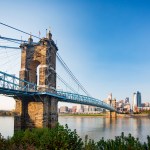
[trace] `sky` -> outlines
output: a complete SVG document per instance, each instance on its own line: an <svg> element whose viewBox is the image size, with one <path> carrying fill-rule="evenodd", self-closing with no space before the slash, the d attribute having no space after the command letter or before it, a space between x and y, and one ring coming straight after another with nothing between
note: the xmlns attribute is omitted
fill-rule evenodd
<svg viewBox="0 0 150 150"><path fill-rule="evenodd" d="M112 93L114 98L118 100L129 97L131 103L133 93L140 90L142 97L142 102L150 102L150 58L150 8L150 0L79 0L23 0L6 0L4 1L0 1L0 22L7 24L38 36L41 31L41 37L44 37L46 33L46 29L50 29L53 35L53 39L57 44L59 50L58 52L76 77L93 97L103 100L107 97L109 93ZM27 40L29 37L21 33L0 25L0 35L3 36ZM17 63L17 67L11 64L12 67L5 65L0 65L0 70L3 70L7 66L8 71L19 71L20 64L16 62ZM14 106L14 103L7 104L1 97L1 101L0 109L6 107ZM18 55L18 62L20 58L20 54L15 50L14 55ZM4 51L9 55L11 50ZM0 41L0 45L7 44Z"/></svg>

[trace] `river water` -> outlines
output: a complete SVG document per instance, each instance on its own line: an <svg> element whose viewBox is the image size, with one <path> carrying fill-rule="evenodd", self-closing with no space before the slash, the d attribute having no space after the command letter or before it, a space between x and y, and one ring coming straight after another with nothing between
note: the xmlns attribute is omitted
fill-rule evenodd
<svg viewBox="0 0 150 150"><path fill-rule="evenodd" d="M94 140L97 141L101 138L103 137L106 139L114 139L116 135L117 136L121 135L121 132L124 132L127 136L130 132L134 137L138 137L139 138L141 142L146 142L147 135L150 135L150 118L120 118L114 119L99 117L91 117L63 116L59 116L59 123L62 125L68 124L69 128L73 130L76 129L76 130L80 137L84 139L85 135L88 135L89 138ZM0 132L5 138L8 136L12 136L14 132L14 118L12 117L0 117Z"/></svg>

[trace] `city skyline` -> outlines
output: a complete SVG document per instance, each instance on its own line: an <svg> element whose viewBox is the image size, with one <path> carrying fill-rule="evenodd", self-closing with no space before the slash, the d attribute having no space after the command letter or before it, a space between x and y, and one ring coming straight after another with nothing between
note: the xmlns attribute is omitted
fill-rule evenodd
<svg viewBox="0 0 150 150"><path fill-rule="evenodd" d="M13 2L9 0L0 1L1 22L8 24L28 32L32 32L32 34L38 35L40 30L41 37L45 36L46 29L50 27L55 43L57 40L58 51L76 77L84 86L89 93L94 97L102 100L106 98L110 92L112 93L114 98L118 100L124 98L129 97L131 101L133 92L139 90L142 94L142 102L150 101L150 96L149 92L150 86L149 80L150 72L149 68L150 64L149 56L150 54L150 46L149 42L150 38L150 20L149 22L150 14L150 1L144 1L126 0L121 1L117 0L113 1L97 0L91 1L87 0L75 1L58 0L44 1L46 2L38 1L38 2L26 0L21 2L17 0ZM29 37L16 32L2 26L0 26L0 35L8 37L21 38L27 40ZM20 70L20 63L18 67ZM23 8L29 8L26 10Z"/></svg>

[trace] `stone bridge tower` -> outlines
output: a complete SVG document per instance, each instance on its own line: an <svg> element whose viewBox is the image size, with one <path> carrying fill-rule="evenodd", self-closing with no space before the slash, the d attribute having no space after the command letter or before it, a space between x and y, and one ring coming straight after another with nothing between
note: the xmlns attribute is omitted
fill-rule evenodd
<svg viewBox="0 0 150 150"><path fill-rule="evenodd" d="M116 109L116 99L112 99L112 94L113 93L109 94L107 101L107 103ZM112 118L116 118L117 117L117 113L114 111L107 111L107 117Z"/></svg>
<svg viewBox="0 0 150 150"><path fill-rule="evenodd" d="M21 56L21 63L20 78L22 79L38 85L38 89L37 90L41 92L51 92L55 93L56 85L56 57L57 47L52 39L52 35L49 31L46 38L42 38L38 43L34 43L32 37L28 38L28 43L21 44L20 47L22 49ZM15 130L22 129L39 127L38 128L46 127L50 127L50 128L55 126L58 120L57 107L57 103L58 103L57 99L46 94L40 94L42 95L37 95L33 97L29 96L23 96L15 97L16 103L16 113L18 114L15 118ZM23 86L25 86L25 83L19 83Z"/></svg>

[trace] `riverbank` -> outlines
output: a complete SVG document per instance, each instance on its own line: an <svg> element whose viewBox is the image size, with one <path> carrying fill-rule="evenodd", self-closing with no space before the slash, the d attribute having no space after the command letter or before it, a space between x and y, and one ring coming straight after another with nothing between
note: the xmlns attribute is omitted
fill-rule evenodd
<svg viewBox="0 0 150 150"><path fill-rule="evenodd" d="M148 127L148 126L150 123L150 119L146 117L128 118L112 118L112 119L104 117L94 117L90 116L86 117L70 116L59 116L58 118L58 122L62 125L68 124L69 128L72 130L76 129L77 132L79 136L83 139L84 139L86 134L88 135L90 139L94 139L97 143L103 136L106 139L115 139L115 136L118 136L122 133L120 132L124 132L126 136L130 133L136 137L134 138L140 138L138 139L142 142L146 142L147 140L147 136L145 135L150 135L150 130ZM0 117L0 132L6 139L8 136L12 137L14 133L14 117L8 117L10 116L6 117Z"/></svg>
<svg viewBox="0 0 150 150"><path fill-rule="evenodd" d="M82 113L59 113L58 116L73 116L88 117L108 117L106 113L97 113L99 114L93 113L86 114ZM144 113L142 114L117 114L117 117L122 118L127 117L127 118L131 117L135 118L133 117L150 117L150 114ZM14 116L17 114L15 112L11 111L0 111L0 116Z"/></svg>
<svg viewBox="0 0 150 150"><path fill-rule="evenodd" d="M50 149L55 150L53 149L70 150L120 150L146 150L150 149L150 138L148 135L147 139L147 142L143 143L139 141L140 140L136 138L129 134L126 137L123 132L120 136L116 136L115 139L110 139L106 140L103 138L99 139L98 143L88 138L87 134L84 139L81 139L74 129L74 131L70 130L67 125L65 127L61 125L57 125L56 128L50 129L46 128L40 129L35 129L15 132L14 136L12 138L6 139L4 139L0 134L0 149L3 150L17 150L15 149L21 150L25 150L34 149L38 150L45 149Z"/></svg>
<svg viewBox="0 0 150 150"><path fill-rule="evenodd" d="M94 114L95 113L91 114L77 113L59 113L59 116L72 116L87 117L108 117L106 113ZM141 117L139 118L144 117L150 117L150 114L142 113L144 114L117 114L117 117L120 118L136 118Z"/></svg>
<svg viewBox="0 0 150 150"><path fill-rule="evenodd" d="M139 118L146 117L150 117L150 114L117 114L117 117L122 118L127 118L125 117L130 118Z"/></svg>
<svg viewBox="0 0 150 150"><path fill-rule="evenodd" d="M90 114L76 113L60 113L57 115L62 116L78 116L83 117L81 116L86 117L86 116L89 117L87 116L100 117L105 117L107 115L105 114Z"/></svg>

